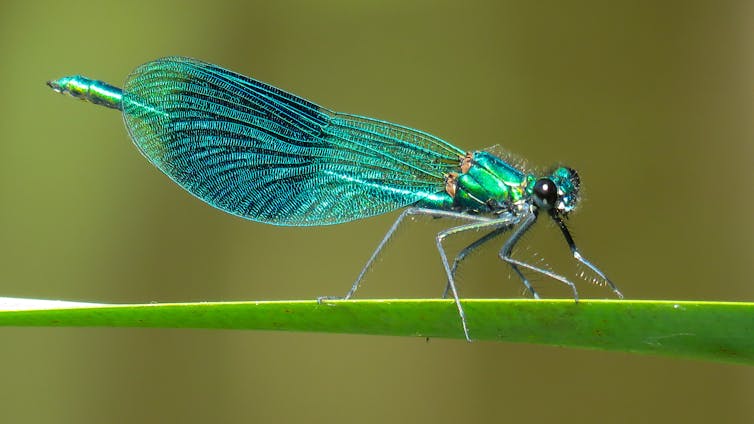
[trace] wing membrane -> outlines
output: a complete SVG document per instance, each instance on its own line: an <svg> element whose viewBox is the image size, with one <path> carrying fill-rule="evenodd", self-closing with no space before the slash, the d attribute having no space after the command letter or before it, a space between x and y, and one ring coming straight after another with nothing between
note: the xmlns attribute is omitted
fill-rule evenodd
<svg viewBox="0 0 754 424"><path fill-rule="evenodd" d="M210 64L182 57L169 57L142 65L129 76L124 89L123 111L126 123L133 140L146 157L183 188L213 206L244 218L279 225L323 225L339 223L383 213L420 201L444 190L444 175L457 167L463 151L429 134L379 120L331 111L274 87Z"/></svg>

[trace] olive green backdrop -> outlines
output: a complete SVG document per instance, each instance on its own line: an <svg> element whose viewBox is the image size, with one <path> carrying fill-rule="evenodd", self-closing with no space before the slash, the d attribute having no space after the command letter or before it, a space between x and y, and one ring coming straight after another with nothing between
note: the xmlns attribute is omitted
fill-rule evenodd
<svg viewBox="0 0 754 424"><path fill-rule="evenodd" d="M754 153L754 5L750 2L460 2L411 1L233 2L80 2L4 0L0 6L0 295L105 302L302 299L345 292L396 214L323 228L281 228L249 222L221 213L185 193L145 161L130 142L118 113L53 94L43 82L75 72L120 85L133 67L158 57L179 54L213 62L284 88L333 109L368 115L427 130L469 150L499 144L537 166L565 163L580 170L586 199L570 221L578 244L633 299L754 300L751 277L754 242L752 168ZM341 335L189 330L0 328L0 408L3 422L298 422L741 422L754 420L754 370L746 367L612 353L496 343ZM443 289L443 275L432 237L442 223L421 221L404 228L365 282L361 297L438 297ZM473 258L461 273L460 290L465 297L518 297L523 289L490 249ZM522 245L521 255L573 276L577 272L555 227L543 223ZM556 283L539 277L534 282L547 296L568 296ZM609 291L578 280L585 297L609 297Z"/></svg>

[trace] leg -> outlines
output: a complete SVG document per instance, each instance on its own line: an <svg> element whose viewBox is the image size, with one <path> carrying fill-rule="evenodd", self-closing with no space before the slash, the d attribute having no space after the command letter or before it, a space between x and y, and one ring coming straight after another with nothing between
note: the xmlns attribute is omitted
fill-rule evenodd
<svg viewBox="0 0 754 424"><path fill-rule="evenodd" d="M558 217L553 216L553 218L560 228L569 247L575 259L589 268L605 281L617 296L621 299L624 298L622 294L612 281L600 270L589 261L583 257L576 246L574 241L563 220Z"/></svg>
<svg viewBox="0 0 754 424"><path fill-rule="evenodd" d="M511 265L515 272L521 277L524 284L529 291L533 294L535 298L539 298L536 292L529 282L521 272L519 267L526 268L540 273L568 285L573 291L574 300L578 302L578 292L575 284L564 277L542 268L534 266L524 262L515 259L511 257L511 253L514 246L520 239L531 227L536 222L537 216L537 212L533 212L527 216L518 228L514 232L504 245L499 254L500 258Z"/></svg>
<svg viewBox="0 0 754 424"><path fill-rule="evenodd" d="M503 226L488 233L470 244L458 253L453 262L451 269L451 275L455 277L458 267L463 260L481 246L489 241L493 240L501 234L510 229L510 226ZM450 283L448 282L442 296L443 299L447 298L448 293L450 289Z"/></svg>
<svg viewBox="0 0 754 424"><path fill-rule="evenodd" d="M335 296L323 296L318 298L318 302L325 300L347 300L351 298L358 288L362 280L392 236L406 217L410 215L428 215L438 217L445 217L485 222L491 219L448 211L439 211L430 209L418 208L409 208L402 212L390 228L369 259L359 274L349 291L343 297Z"/></svg>
<svg viewBox="0 0 754 424"><path fill-rule="evenodd" d="M505 228L510 225L510 221L498 219L471 223L447 229L437 234L436 239L436 243L448 280L448 285L457 306L463 329L467 341L471 341L464 311L461 304L454 280L454 276L448 261L446 253L442 245L443 240L448 236L467 231L472 231L486 229L492 227L500 227ZM488 234L495 234L496 229Z"/></svg>

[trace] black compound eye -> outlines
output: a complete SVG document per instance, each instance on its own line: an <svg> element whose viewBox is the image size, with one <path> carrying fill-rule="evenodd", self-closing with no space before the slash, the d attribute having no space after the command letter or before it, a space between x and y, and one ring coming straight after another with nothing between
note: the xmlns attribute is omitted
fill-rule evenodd
<svg viewBox="0 0 754 424"><path fill-rule="evenodd" d="M558 189L553 181L547 178L541 178L535 184L533 190L534 196L536 196L538 205L547 209L552 208L556 204L558 195L557 193Z"/></svg>

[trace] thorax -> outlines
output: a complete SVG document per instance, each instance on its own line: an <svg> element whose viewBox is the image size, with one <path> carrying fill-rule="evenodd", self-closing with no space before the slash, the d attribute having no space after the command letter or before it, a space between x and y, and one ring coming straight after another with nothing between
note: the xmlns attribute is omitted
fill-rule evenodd
<svg viewBox="0 0 754 424"><path fill-rule="evenodd" d="M499 214L507 212L517 214L523 212L527 206L526 200L529 196L535 180L533 175L527 174L498 157L484 151L477 151L468 153L460 162L460 172L451 172L446 176L445 201L436 205L427 205L442 209L447 209L478 214Z"/></svg>

